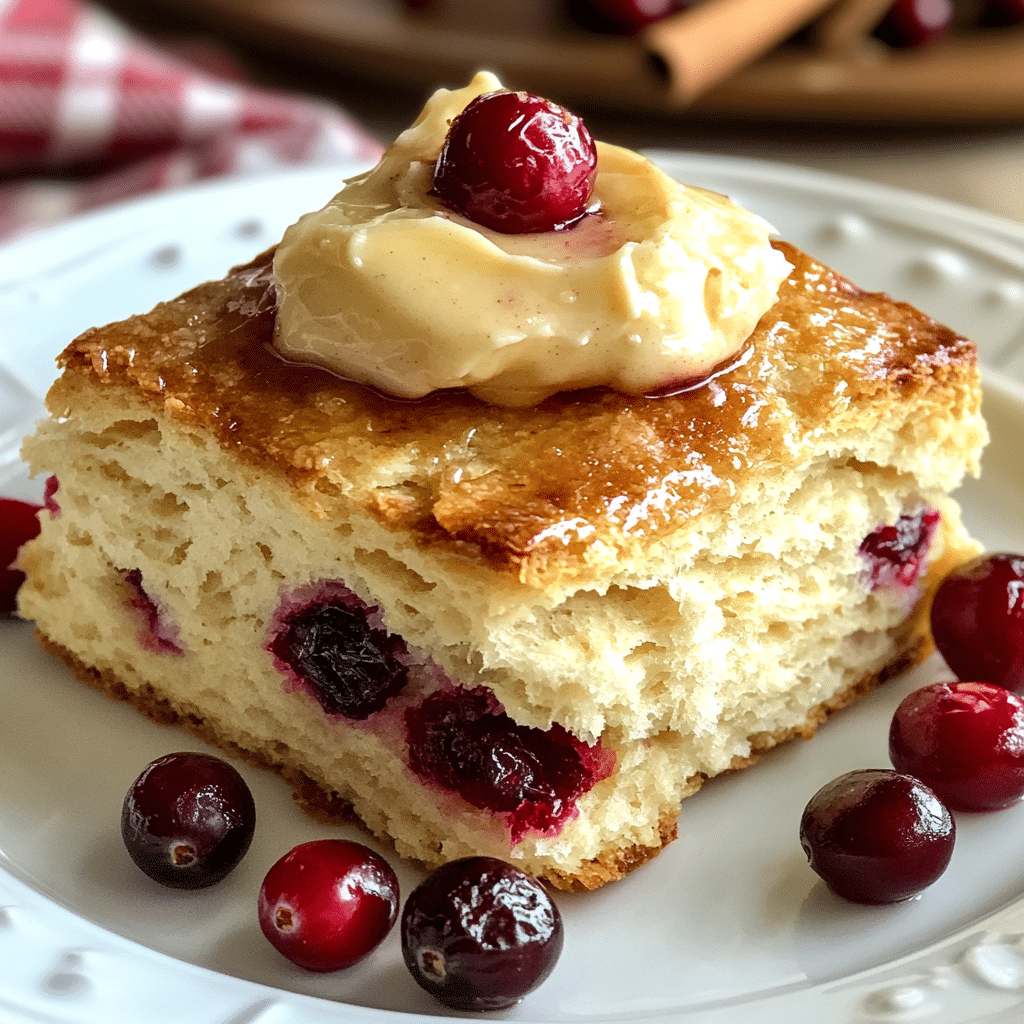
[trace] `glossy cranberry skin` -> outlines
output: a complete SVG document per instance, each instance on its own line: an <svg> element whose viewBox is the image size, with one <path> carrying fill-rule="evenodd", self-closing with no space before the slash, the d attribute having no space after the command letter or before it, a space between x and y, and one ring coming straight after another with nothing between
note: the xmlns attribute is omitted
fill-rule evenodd
<svg viewBox="0 0 1024 1024"><path fill-rule="evenodd" d="M893 525L880 525L866 537L859 547L859 553L868 565L871 589L895 586L910 587L916 582L936 529L940 521L940 513L934 509L924 509L914 513L904 513L899 516Z"/></svg>
<svg viewBox="0 0 1024 1024"><path fill-rule="evenodd" d="M688 6L687 0L570 0L569 10L574 19L583 26L594 31L632 34Z"/></svg>
<svg viewBox="0 0 1024 1024"><path fill-rule="evenodd" d="M454 119L436 164L432 192L445 206L486 228L509 234L541 232L566 228L582 218L587 211L596 171L596 145L582 120L556 104L530 93L499 91L477 97Z"/></svg>
<svg viewBox="0 0 1024 1024"><path fill-rule="evenodd" d="M901 702L893 718L889 736L890 757L896 770L923 780L949 807L960 810L997 810L1017 802L1024 793L1024 700L1007 690L984 682L936 683L914 691Z"/></svg>
<svg viewBox="0 0 1024 1024"><path fill-rule="evenodd" d="M404 960L417 983L446 1006L461 1011L490 1011L510 1008L541 984L553 970L563 946L563 928L559 910L538 880L500 860L479 855L451 862L436 870L410 894L402 914L401 937Z"/></svg>
<svg viewBox="0 0 1024 1024"><path fill-rule="evenodd" d="M935 881L945 871L952 854L956 828L947 807L923 782L910 776L883 769L865 769L847 773L824 786L808 802L800 822L800 840L810 864L834 893L853 902L878 904L898 902L916 895Z"/></svg>
<svg viewBox="0 0 1024 1024"><path fill-rule="evenodd" d="M255 804L247 784L234 767L218 757L202 753L178 752L159 758L146 767L127 792L122 809L121 826L123 842L136 865L151 878L167 887L185 889L205 888L220 881L238 864L248 849L254 833L256 818Z"/></svg>
<svg viewBox="0 0 1024 1024"><path fill-rule="evenodd" d="M874 32L876 37L894 47L914 47L928 43L944 35L952 25L954 13L952 0L896 0Z"/></svg>
<svg viewBox="0 0 1024 1024"><path fill-rule="evenodd" d="M961 680L990 682L1019 693L1024 693L1024 556L1005 553L977 556L951 572L937 589L930 613L931 631L936 646L955 675Z"/></svg>
<svg viewBox="0 0 1024 1024"><path fill-rule="evenodd" d="M326 972L347 968L371 953L389 933L397 918L399 903L399 882L392 868L382 857L360 843L335 838L302 843L276 862L264 878L258 900L258 918L265 937L290 961L310 971Z"/></svg>
<svg viewBox="0 0 1024 1024"><path fill-rule="evenodd" d="M0 498L0 614L10 614L15 611L17 592L25 578L24 573L10 567L16 556L21 545L38 535L40 528L38 517L41 506L12 498Z"/></svg>

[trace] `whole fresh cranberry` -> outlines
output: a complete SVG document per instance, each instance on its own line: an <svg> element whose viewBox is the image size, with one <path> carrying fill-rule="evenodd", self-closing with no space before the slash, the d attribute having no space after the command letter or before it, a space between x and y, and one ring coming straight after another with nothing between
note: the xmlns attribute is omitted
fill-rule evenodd
<svg viewBox="0 0 1024 1024"><path fill-rule="evenodd" d="M497 91L474 98L452 123L435 167L433 193L444 205L481 226L507 234L542 232L566 228L581 219L587 211L596 174L596 145L581 119L558 105L526 92Z"/></svg>
<svg viewBox="0 0 1024 1024"><path fill-rule="evenodd" d="M17 592L25 578L24 573L11 567L22 544L38 535L40 528L38 517L41 506L10 498L0 498L0 614L10 614L15 611Z"/></svg>
<svg viewBox="0 0 1024 1024"><path fill-rule="evenodd" d="M938 879L948 865L954 846L955 826L948 809L930 788L916 778L885 769L865 769L848 773L823 786L806 805L800 824L800 840L811 866L835 894L857 903L894 903L914 896Z"/></svg>
<svg viewBox="0 0 1024 1024"><path fill-rule="evenodd" d="M398 918L399 882L393 870L383 858L360 843L335 838L302 843L276 862L264 878L258 900L258 917L263 934L286 958L309 971L324 972L347 968L372 952L385 938Z"/></svg>
<svg viewBox="0 0 1024 1024"><path fill-rule="evenodd" d="M592 31L631 34L689 5L692 0L569 0L569 12L578 23Z"/></svg>
<svg viewBox="0 0 1024 1024"><path fill-rule="evenodd" d="M460 1011L502 1010L514 1005L543 982L553 970L563 944L561 913L539 881L499 859L477 856L453 861L436 870L410 894L402 914L401 935L404 960L417 983L445 1005Z"/></svg>
<svg viewBox="0 0 1024 1024"><path fill-rule="evenodd" d="M940 585L935 595L930 614L931 631L936 646L955 675L961 680L990 682L1016 692L1024 692L1024 556L1005 553L978 556L951 572Z"/></svg>
<svg viewBox="0 0 1024 1024"><path fill-rule="evenodd" d="M897 708L890 727L889 742L890 757L895 769L924 781L950 808L968 810L996 810L1017 802L1024 793L1024 700L1005 689L988 683L962 682L927 685L908 695Z"/></svg>
<svg viewBox="0 0 1024 1024"><path fill-rule="evenodd" d="M129 789L123 804L121 823L122 840L135 864L152 879L167 887L189 889L207 887L223 879L238 863L249 848L255 829L256 813L252 795L242 776L229 764L216 756L191 752L177 752L158 759L146 767Z"/></svg>
<svg viewBox="0 0 1024 1024"><path fill-rule="evenodd" d="M933 41L947 32L953 22L954 13L952 0L896 0L874 32L875 36L891 46L900 47L914 47Z"/></svg>

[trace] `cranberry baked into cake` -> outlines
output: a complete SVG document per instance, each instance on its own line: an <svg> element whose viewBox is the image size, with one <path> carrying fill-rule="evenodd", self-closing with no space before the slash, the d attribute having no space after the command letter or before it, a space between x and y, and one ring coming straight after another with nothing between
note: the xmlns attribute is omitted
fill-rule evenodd
<svg viewBox="0 0 1024 1024"><path fill-rule="evenodd" d="M279 248L142 316L88 331L66 348L45 421L23 449L34 471L57 478L40 537L22 550L21 614L36 621L41 639L82 677L163 720L176 720L212 742L278 769L303 792L345 804L403 855L431 866L467 854L498 855L563 888L595 888L645 861L674 837L681 798L789 736L809 736L827 714L928 653L924 604L946 568L976 552L949 494L976 465L985 437L974 346L905 304L865 292L787 244L771 243L765 265L791 266L738 351L696 385L635 393L591 379L526 404L450 388L396 399L380 382L280 355L279 335L288 323L291 280L309 309L334 301L309 283L311 253L331 248L315 223L316 245L298 245L291 231ZM401 214L401 232L438 219L466 230L465 218L427 201L425 216ZM601 163L619 158L599 146L597 201L614 214L613 186L601 186ZM341 300L365 310L369 300L345 286Z"/></svg>

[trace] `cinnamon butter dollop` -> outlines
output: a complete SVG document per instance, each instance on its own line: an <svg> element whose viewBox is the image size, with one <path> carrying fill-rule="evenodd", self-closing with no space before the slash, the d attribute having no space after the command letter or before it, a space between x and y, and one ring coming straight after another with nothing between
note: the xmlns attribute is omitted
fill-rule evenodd
<svg viewBox="0 0 1024 1024"><path fill-rule="evenodd" d="M452 120L477 96L502 88L495 76L480 72L465 89L436 91L414 124L399 136L374 169L350 180L322 210L306 215L286 231L273 261L279 300L275 345L284 358L320 365L399 398L415 399L439 389L464 388L489 403L506 406L530 406L557 392L600 385L636 396L705 377L740 351L793 267L770 244L771 225L717 193L677 183L642 155L600 142L591 212L565 231L506 235L480 226L441 206L430 194L435 163Z"/></svg>

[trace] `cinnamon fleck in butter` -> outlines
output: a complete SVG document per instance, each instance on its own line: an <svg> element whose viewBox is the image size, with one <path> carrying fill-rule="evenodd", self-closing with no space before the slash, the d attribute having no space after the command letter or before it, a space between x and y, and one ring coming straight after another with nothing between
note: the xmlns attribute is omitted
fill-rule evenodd
<svg viewBox="0 0 1024 1024"><path fill-rule="evenodd" d="M535 234L501 234L476 225L439 205L430 195L434 165L451 121L474 97L502 87L494 75L479 73L466 89L435 92L414 124L397 139L374 169L351 180L325 208L302 218L285 233L274 262L279 304L275 346L288 359L312 363L400 398L419 398L439 389L462 388L495 405L531 406L558 392L600 385L637 396L705 376L740 351L793 267L770 243L771 225L718 194L677 183L647 159L626 149L599 143L593 212L567 230Z"/></svg>

